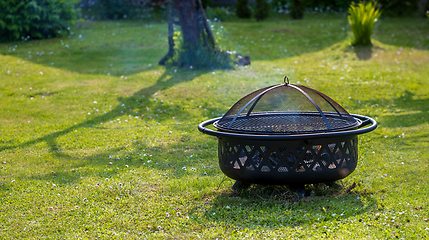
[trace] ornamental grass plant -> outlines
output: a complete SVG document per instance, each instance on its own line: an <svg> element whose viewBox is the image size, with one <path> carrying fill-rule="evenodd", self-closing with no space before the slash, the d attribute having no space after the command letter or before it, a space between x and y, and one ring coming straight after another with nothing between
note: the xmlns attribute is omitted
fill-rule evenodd
<svg viewBox="0 0 429 240"><path fill-rule="evenodd" d="M366 3L362 3L357 4L353 3L350 5L348 13L350 14L348 18L354 37L353 42L352 40L352 45L357 46L357 45L364 46L372 45L371 41L371 37L374 26L381 14L380 10L376 8L376 5L370 1Z"/></svg>

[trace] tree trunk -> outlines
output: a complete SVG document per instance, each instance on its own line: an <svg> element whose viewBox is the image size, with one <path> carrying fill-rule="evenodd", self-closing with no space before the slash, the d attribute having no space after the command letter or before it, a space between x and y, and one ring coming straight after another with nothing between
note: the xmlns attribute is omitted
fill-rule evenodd
<svg viewBox="0 0 429 240"><path fill-rule="evenodd" d="M209 25L206 15L204 11L203 4L202 6L201 0L198 0L199 6L199 10L200 8L202 18L202 22L204 26L205 31L206 31L211 43L214 48L216 44L216 43L212 32Z"/></svg>
<svg viewBox="0 0 429 240"><path fill-rule="evenodd" d="M166 61L174 56L174 47L175 45L173 39L174 31L173 24L175 23L174 18L174 9L179 19L178 23L181 27L181 32L183 41L182 50L189 53L189 56L196 56L191 60L197 62L201 60L197 58L208 58L205 55L215 54L216 43L202 5L201 0L170 0L168 8L168 29L169 51L164 57L160 59L159 64L164 65ZM206 50L204 55L200 54L202 48ZM181 65L180 61L178 64Z"/></svg>
<svg viewBox="0 0 429 240"><path fill-rule="evenodd" d="M419 0L418 3L418 16L421 17L425 16L426 7L428 6L428 0Z"/></svg>
<svg viewBox="0 0 429 240"><path fill-rule="evenodd" d="M164 65L166 61L172 57L173 57L174 53L174 46L175 46L173 37L174 35L174 29L173 22L174 24L173 11L173 0L169 0L168 7L168 38L169 48L168 52L164 57L159 60L159 65Z"/></svg>
<svg viewBox="0 0 429 240"><path fill-rule="evenodd" d="M196 0L174 0L176 8L178 13L179 19L180 24L182 29L183 39L185 46L191 46L199 43L200 40L199 37L198 18L196 13L197 9Z"/></svg>

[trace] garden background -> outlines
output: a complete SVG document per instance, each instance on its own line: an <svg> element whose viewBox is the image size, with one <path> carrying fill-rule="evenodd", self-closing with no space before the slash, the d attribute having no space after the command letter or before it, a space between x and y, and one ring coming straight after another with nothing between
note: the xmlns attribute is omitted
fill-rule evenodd
<svg viewBox="0 0 429 240"><path fill-rule="evenodd" d="M99 1L105 5L69 5L75 15L62 31L41 36L19 35L18 40L4 40L0 45L0 238L47 238L240 239L339 238L382 238L423 239L429 234L428 179L429 149L429 19L417 16L415 11L398 13L388 8L375 25L371 47L355 47L351 45L352 33L347 18L347 8L332 4L320 6L306 5L302 20L291 19L291 2L270 2L269 15L262 21L237 18L234 6L207 5L206 11L212 31L223 50L251 56L251 64L230 69L196 69L190 66L158 66L158 61L168 50L166 5L143 4L132 8L117 6L111 9L125 11L111 14L105 7L115 1ZM359 137L359 159L356 171L333 187L322 184L305 186L309 197L301 199L287 187L254 185L248 190L236 192L230 189L234 181L226 177L219 169L217 155L217 139L200 133L196 128L201 121L221 116L240 98L259 88L282 83L285 74L294 83L311 87L333 98L351 113L366 115L376 119L380 126L374 131ZM255 10L252 2L250 8L253 14Z"/></svg>

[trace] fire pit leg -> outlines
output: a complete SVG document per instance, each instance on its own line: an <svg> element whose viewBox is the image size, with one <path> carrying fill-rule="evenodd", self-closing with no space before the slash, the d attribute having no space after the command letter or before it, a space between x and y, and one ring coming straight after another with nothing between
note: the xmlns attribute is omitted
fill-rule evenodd
<svg viewBox="0 0 429 240"><path fill-rule="evenodd" d="M233 185L231 188L234 190L243 190L248 189L251 185L250 183L242 182L237 180Z"/></svg>
<svg viewBox="0 0 429 240"><path fill-rule="evenodd" d="M297 194L300 201L301 200L305 197L306 192L305 191L305 186L303 185L293 185L289 186L293 192Z"/></svg>

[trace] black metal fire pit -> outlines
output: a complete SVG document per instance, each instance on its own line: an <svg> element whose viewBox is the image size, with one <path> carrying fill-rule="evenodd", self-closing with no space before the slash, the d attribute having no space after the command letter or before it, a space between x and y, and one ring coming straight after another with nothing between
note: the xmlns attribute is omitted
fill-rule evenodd
<svg viewBox="0 0 429 240"><path fill-rule="evenodd" d="M219 165L224 174L233 179L245 184L298 185L314 183L329 182L344 178L354 171L357 165L358 157L358 135L372 131L377 127L376 121L368 117L349 113L336 102L324 94L305 86L290 84L286 76L285 83L264 88L251 93L240 100L221 118L212 119L199 124L198 128L201 132L218 137L218 149ZM219 130L214 130L206 128L210 123Z"/></svg>

